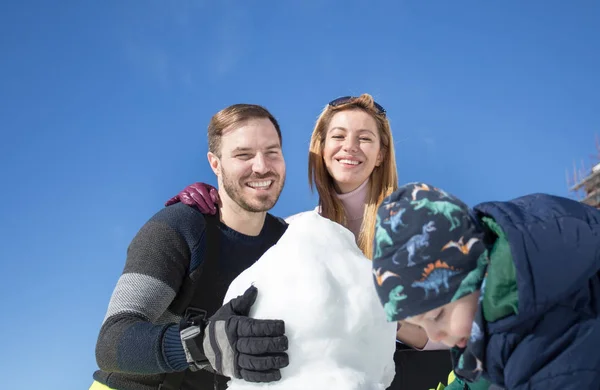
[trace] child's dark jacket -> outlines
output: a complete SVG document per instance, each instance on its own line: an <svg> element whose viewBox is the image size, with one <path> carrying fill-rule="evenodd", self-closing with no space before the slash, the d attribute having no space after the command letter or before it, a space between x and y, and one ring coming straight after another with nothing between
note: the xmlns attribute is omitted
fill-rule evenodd
<svg viewBox="0 0 600 390"><path fill-rule="evenodd" d="M484 362L485 376L493 383L510 390L583 389L600 388L600 211L575 201L548 195L536 194L522 197L509 202L486 202L475 207L475 212L481 217L492 217L508 244L506 248L510 254L502 258L513 260L495 266L496 256L491 255L483 298L483 312L486 322L486 342Z"/></svg>

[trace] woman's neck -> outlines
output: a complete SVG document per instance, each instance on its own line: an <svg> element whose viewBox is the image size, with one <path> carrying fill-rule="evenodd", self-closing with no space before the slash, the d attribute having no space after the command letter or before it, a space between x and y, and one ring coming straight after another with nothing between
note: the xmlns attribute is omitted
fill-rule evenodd
<svg viewBox="0 0 600 390"><path fill-rule="evenodd" d="M359 234L363 219L363 215L368 193L369 185L368 187L369 179L365 180L359 187L352 191L344 194L338 194L337 196L344 208L346 216L348 228L352 231L357 239Z"/></svg>

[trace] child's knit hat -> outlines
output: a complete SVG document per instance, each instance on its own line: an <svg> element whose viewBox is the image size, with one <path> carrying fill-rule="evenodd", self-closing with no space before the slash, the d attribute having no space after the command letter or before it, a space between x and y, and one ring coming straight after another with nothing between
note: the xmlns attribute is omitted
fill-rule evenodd
<svg viewBox="0 0 600 390"><path fill-rule="evenodd" d="M378 211L374 244L373 271L376 289L389 321L397 321L427 312L471 293L480 288L487 262L487 253L484 242L484 230L468 206L458 199L446 192L424 183L411 183L401 187L384 200Z"/></svg>

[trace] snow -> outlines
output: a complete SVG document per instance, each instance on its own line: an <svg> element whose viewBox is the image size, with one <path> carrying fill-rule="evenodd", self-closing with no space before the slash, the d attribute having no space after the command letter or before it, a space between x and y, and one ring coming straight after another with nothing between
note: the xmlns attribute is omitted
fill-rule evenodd
<svg viewBox="0 0 600 390"><path fill-rule="evenodd" d="M387 322L375 290L370 260L365 257L355 243L353 234L342 226L322 217L315 211L296 216L278 243L267 251L255 264L237 277L230 286L224 303L241 294L253 283L258 289L258 297L250 313L250 317L268 319L281 319L285 321L290 365L281 371L282 379L276 382L257 384L234 379L229 382L229 390L259 389L286 390L326 389L331 390L383 390L390 386L395 374L394 360L396 324Z"/></svg>

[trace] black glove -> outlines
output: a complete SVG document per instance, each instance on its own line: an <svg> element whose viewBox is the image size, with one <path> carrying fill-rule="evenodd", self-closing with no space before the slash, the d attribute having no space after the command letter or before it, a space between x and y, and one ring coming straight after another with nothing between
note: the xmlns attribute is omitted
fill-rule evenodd
<svg viewBox="0 0 600 390"><path fill-rule="evenodd" d="M219 309L208 321L192 321L193 325L181 330L182 339L188 360L192 367L201 368L209 363L214 370L224 376L241 379L250 382L269 382L276 381L281 379L280 369L288 366L289 360L286 351L288 347L288 340L285 334L285 326L283 320L264 320L249 318L248 314L257 297L258 291L255 286L250 286L243 295L233 299Z"/></svg>

